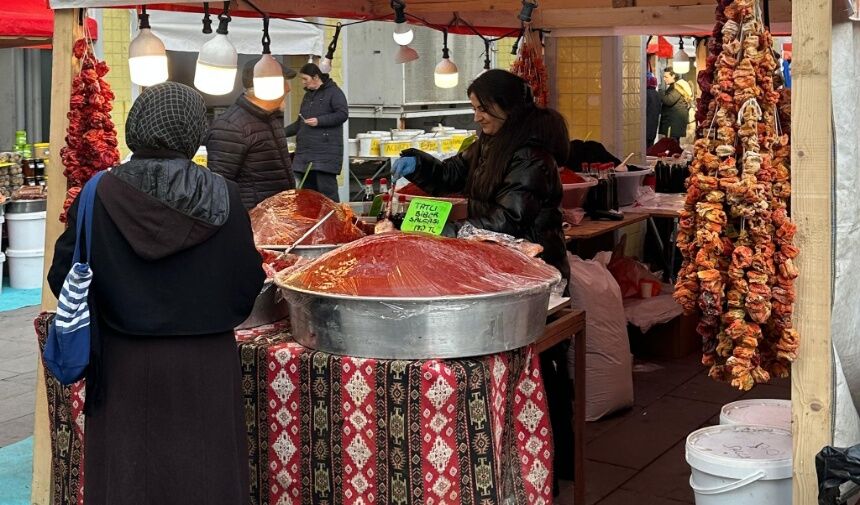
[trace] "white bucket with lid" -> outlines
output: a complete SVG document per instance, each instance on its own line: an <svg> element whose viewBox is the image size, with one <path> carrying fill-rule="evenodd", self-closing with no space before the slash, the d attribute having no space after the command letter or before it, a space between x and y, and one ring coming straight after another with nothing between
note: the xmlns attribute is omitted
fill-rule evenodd
<svg viewBox="0 0 860 505"><path fill-rule="evenodd" d="M750 425L719 425L698 430L688 435L686 443L686 460L691 468L690 485L694 492L696 505L783 505L792 503L792 439L790 431L770 426Z"/></svg>
<svg viewBox="0 0 860 505"><path fill-rule="evenodd" d="M360 156L367 157L380 157L380 142L382 138L380 135L369 133L357 134L357 138L359 146L358 150Z"/></svg>
<svg viewBox="0 0 860 505"><path fill-rule="evenodd" d="M10 287L18 289L34 289L42 287L43 279L43 270L44 250L40 249L36 250L21 250L7 249L5 253L9 263L9 273Z"/></svg>
<svg viewBox="0 0 860 505"><path fill-rule="evenodd" d="M44 250L46 210L37 212L19 213L7 213L6 216L9 245L9 249L22 250Z"/></svg>
<svg viewBox="0 0 860 505"><path fill-rule="evenodd" d="M357 157L359 154L359 143L358 139L348 139L348 155L351 157Z"/></svg>
<svg viewBox="0 0 860 505"><path fill-rule="evenodd" d="M767 399L751 399L738 401L727 404L721 409L720 420L720 425L739 425L737 424L771 426L788 430L791 430L791 400Z"/></svg>

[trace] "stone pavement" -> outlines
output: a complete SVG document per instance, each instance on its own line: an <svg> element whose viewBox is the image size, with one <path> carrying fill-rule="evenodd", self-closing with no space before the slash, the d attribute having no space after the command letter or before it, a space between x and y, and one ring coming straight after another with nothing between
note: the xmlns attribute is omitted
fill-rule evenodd
<svg viewBox="0 0 860 505"><path fill-rule="evenodd" d="M27 307L22 309L0 313L0 447L4 447L33 435L37 360L38 355L33 320L39 312L39 307Z"/></svg>

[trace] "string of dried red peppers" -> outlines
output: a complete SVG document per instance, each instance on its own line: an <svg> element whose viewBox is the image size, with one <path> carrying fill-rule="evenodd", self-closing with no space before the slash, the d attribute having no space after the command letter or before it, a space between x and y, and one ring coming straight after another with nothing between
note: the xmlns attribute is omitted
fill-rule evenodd
<svg viewBox="0 0 860 505"><path fill-rule="evenodd" d="M67 130L66 145L60 152L65 169L63 173L67 179L68 190L60 220L65 223L68 209L84 184L97 172L115 166L119 161L118 141L115 126L110 116L112 101L115 97L104 77L110 70L105 62L96 59L88 39L82 38L74 43L73 54L80 64L80 70L73 80L70 100L69 125Z"/></svg>
<svg viewBox="0 0 860 505"><path fill-rule="evenodd" d="M789 132L783 128L790 116L789 93L775 89L774 80L778 66L773 52L771 35L759 22L754 0L738 0L717 5L717 20L710 55L698 80L703 91L699 104L697 137L684 209L681 214L677 243L684 259L674 296L687 312L700 312L698 331L703 341L703 364L710 367L710 376L746 391L774 376L787 377L791 362L796 358L799 339L790 319L795 298L794 281L798 273L793 261L799 253L793 242L796 229L787 212L791 192Z"/></svg>

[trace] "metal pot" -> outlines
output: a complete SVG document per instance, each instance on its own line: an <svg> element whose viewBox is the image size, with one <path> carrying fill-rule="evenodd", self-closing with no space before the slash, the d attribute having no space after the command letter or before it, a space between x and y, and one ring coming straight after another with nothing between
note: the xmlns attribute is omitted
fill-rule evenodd
<svg viewBox="0 0 860 505"><path fill-rule="evenodd" d="M7 204L6 213L12 214L15 213L32 213L46 211L47 203L47 199L39 199L35 200L12 200Z"/></svg>
<svg viewBox="0 0 860 505"><path fill-rule="evenodd" d="M293 337L304 346L326 352L361 357L385 359L420 359L470 357L506 351L532 344L544 331L551 284L521 290L479 295L426 298L389 298L336 295L320 293L279 285L289 303Z"/></svg>

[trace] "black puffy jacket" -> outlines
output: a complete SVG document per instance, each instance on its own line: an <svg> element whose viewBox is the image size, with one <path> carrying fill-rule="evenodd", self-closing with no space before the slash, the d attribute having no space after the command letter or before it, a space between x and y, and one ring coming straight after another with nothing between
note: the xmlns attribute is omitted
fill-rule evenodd
<svg viewBox="0 0 860 505"><path fill-rule="evenodd" d="M349 117L348 103L344 94L334 81L328 80L316 90L307 90L300 108L301 116L306 119L316 118L319 122L316 127L307 126L300 118L286 128L288 138L296 135L296 150L292 168L297 172L304 173L311 162L312 170L332 174L340 174L343 164L343 125Z"/></svg>
<svg viewBox="0 0 860 505"><path fill-rule="evenodd" d="M207 151L209 169L237 183L243 204L248 210L270 196L295 187L284 125L284 117L281 111L269 112L253 104L244 96L240 96L237 101L214 121L204 141Z"/></svg>
<svg viewBox="0 0 860 505"><path fill-rule="evenodd" d="M540 257L547 263L557 268L566 280L570 275L562 224L563 220L560 208L562 197L562 187L556 162L552 156L536 142L530 142L515 151L506 167L499 167L506 172L502 182L492 193L492 197L484 201L469 195L468 222L479 228L508 234L543 246L544 250ZM422 151L414 149L405 150L403 155L413 156L417 159L416 171L406 178L433 196L464 192L473 156L480 156L480 143L476 142L464 152L446 160L441 161Z"/></svg>
<svg viewBox="0 0 860 505"><path fill-rule="evenodd" d="M673 138L680 138L686 136L689 119L689 111L690 107L687 101L676 87L680 85L676 83L667 88L661 95L662 105L659 126L659 133L668 137L670 133Z"/></svg>

